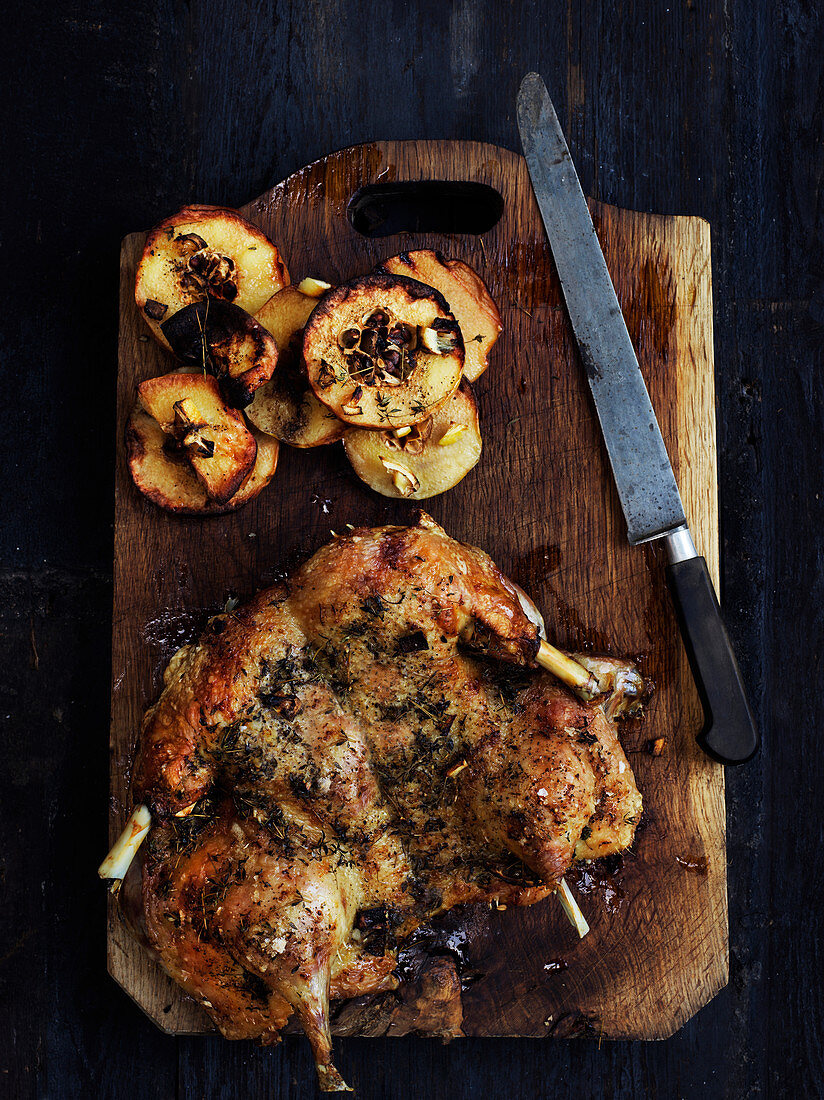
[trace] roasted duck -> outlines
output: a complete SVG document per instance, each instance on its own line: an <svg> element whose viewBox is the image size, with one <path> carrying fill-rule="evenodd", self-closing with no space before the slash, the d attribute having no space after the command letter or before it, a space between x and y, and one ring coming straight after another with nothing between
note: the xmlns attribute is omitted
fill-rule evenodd
<svg viewBox="0 0 824 1100"><path fill-rule="evenodd" d="M133 781L135 799L150 808L153 822L142 856L142 919L148 940L168 973L206 1009L225 1036L276 1041L289 1015L296 1013L313 1047L322 1089L345 1088L332 1062L328 1001L394 988L397 946L421 923L467 901L530 905L554 891L573 859L593 859L625 849L632 841L642 801L614 728L615 689L608 707L582 701L534 664L540 639L514 588L482 551L457 543L423 513L416 526L353 530L322 548L289 581L212 620L202 640L177 652L166 671L164 692L145 717ZM599 678L637 690L637 677L624 662L599 662Z"/></svg>

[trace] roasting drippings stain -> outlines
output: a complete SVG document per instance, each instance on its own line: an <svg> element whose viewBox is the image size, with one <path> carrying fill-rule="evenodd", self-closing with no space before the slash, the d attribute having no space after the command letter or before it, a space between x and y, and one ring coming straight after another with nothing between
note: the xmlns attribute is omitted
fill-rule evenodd
<svg viewBox="0 0 824 1100"><path fill-rule="evenodd" d="M648 257L640 267L636 266L634 284L630 292L621 302L631 337L638 353L646 352L649 363L659 363L668 357L671 336L675 330L676 318L676 298L672 267L665 259Z"/></svg>
<svg viewBox="0 0 824 1100"><path fill-rule="evenodd" d="M545 616L554 623L558 637L564 637L566 647L583 652L599 653L606 656L614 655L614 644L611 636L606 632L585 623L579 611L554 589L549 589L547 593L547 607L542 609Z"/></svg>
<svg viewBox="0 0 824 1100"><path fill-rule="evenodd" d="M555 1038L596 1038L600 1036L602 1029L597 1016L576 1011L569 1011L558 1016L550 1015L545 1021L548 1036Z"/></svg>
<svg viewBox="0 0 824 1100"><path fill-rule="evenodd" d="M204 629L209 613L202 611L165 611L145 623L141 632L143 640L151 647L160 651L156 658L158 662L167 663L170 656L183 646L192 643ZM219 610L215 608L212 614Z"/></svg>
<svg viewBox="0 0 824 1100"><path fill-rule="evenodd" d="M684 857L676 855L675 859L677 863L688 871L705 877L708 873L708 860L705 855L694 857Z"/></svg>
<svg viewBox="0 0 824 1100"><path fill-rule="evenodd" d="M621 914L627 904L627 895L625 889L625 855L612 855L594 862L577 864L566 877L576 893L594 898L595 903L591 911L596 911L599 905L612 918Z"/></svg>
<svg viewBox="0 0 824 1100"><path fill-rule="evenodd" d="M472 961L472 947L482 936L489 924L489 909L484 906L470 905L453 910L419 928L406 941L399 952L397 972L402 981L406 982L414 978L420 967L422 959L439 955L446 955L453 959L463 990L485 976Z"/></svg>
<svg viewBox="0 0 824 1100"><path fill-rule="evenodd" d="M517 560L513 572L514 576L528 594L541 590L548 576L555 572L561 567L562 553L560 546L556 544L547 544L534 547Z"/></svg>
<svg viewBox="0 0 824 1100"><path fill-rule="evenodd" d="M305 194L314 205L326 207L327 215L332 211L343 219L349 201L360 187L381 177L381 182L389 182L395 177L396 166L383 164L384 152L378 145L364 144L357 147L359 159L355 165L352 160L352 150L343 150L314 163L307 170L311 175Z"/></svg>
<svg viewBox="0 0 824 1100"><path fill-rule="evenodd" d="M499 279L505 282L504 300L508 299L520 302L523 308L530 312L543 306L550 310L563 307L562 293L546 236L542 232L540 236L506 242L497 273ZM536 333L540 332L539 326L535 326Z"/></svg>

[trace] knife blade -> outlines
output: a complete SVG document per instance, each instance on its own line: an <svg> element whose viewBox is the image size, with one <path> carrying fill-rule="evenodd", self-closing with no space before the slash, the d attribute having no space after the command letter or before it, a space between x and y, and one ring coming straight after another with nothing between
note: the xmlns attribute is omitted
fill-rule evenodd
<svg viewBox="0 0 824 1100"><path fill-rule="evenodd" d="M517 106L518 124L529 174L549 241L569 315L602 430L631 545L663 538L668 554L667 578L688 656L704 710L704 724L697 739L707 754L725 764L744 763L758 750L758 733L705 561L695 550L672 467L564 135L542 78L530 72L521 83Z"/></svg>

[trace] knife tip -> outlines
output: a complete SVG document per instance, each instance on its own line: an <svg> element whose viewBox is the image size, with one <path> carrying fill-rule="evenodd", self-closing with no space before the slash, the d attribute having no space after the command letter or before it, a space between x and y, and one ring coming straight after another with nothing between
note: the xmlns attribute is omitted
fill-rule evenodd
<svg viewBox="0 0 824 1100"><path fill-rule="evenodd" d="M532 130L538 125L542 111L549 100L547 89L541 75L535 72L529 72L523 78L520 85L517 98L517 108L519 128L521 132L522 140L524 139L524 129Z"/></svg>
<svg viewBox="0 0 824 1100"><path fill-rule="evenodd" d="M519 98L526 94L531 93L536 88L543 88L544 84L541 76L537 72L531 71L523 77L519 87Z"/></svg>

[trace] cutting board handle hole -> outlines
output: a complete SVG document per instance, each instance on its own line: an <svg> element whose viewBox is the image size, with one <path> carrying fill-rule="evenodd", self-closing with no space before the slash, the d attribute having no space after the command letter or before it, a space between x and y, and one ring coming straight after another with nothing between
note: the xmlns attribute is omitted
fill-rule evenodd
<svg viewBox="0 0 824 1100"><path fill-rule="evenodd" d="M348 219L355 231L366 237L379 238L401 233L483 234L493 228L502 216L504 203L501 193L486 184L463 181L434 181L430 180L372 184L360 188L350 199L347 210Z"/></svg>

